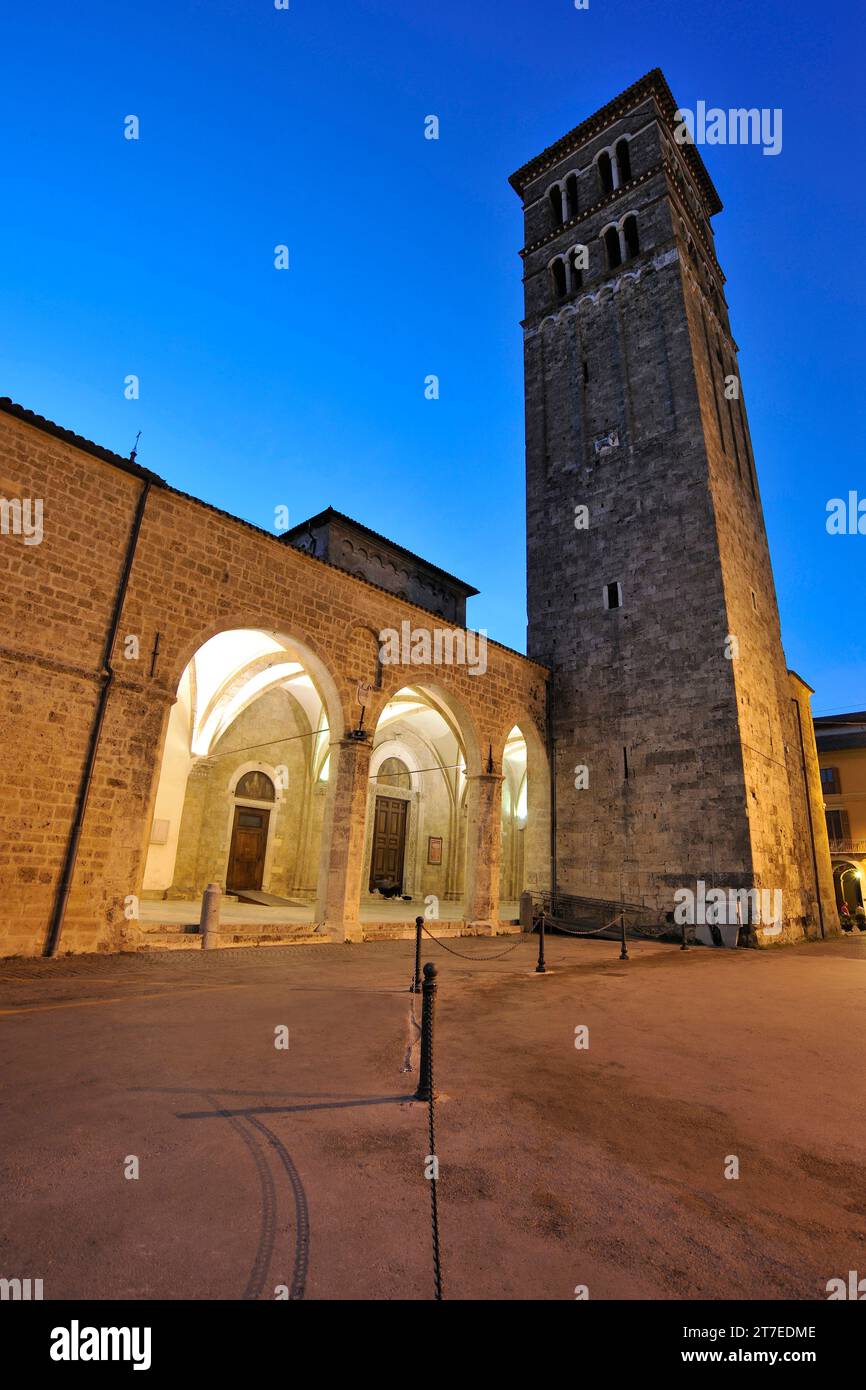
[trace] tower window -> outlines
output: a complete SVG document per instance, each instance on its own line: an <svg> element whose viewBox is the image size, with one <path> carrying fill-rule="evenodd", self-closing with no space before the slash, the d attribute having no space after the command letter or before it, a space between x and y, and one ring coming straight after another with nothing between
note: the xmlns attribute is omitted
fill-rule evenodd
<svg viewBox="0 0 866 1390"><path fill-rule="evenodd" d="M607 152L603 152L599 157L598 164L599 176L602 194L605 195L613 191L614 184L613 179L613 172L611 159Z"/></svg>
<svg viewBox="0 0 866 1390"><path fill-rule="evenodd" d="M565 180L565 205L564 216L566 220L569 220L577 215L578 209L578 182L576 173L570 173Z"/></svg>
<svg viewBox="0 0 866 1390"><path fill-rule="evenodd" d="M563 206L562 191L559 185L553 185L549 191L549 197L553 220L555 227L561 225L563 221Z"/></svg>
<svg viewBox="0 0 866 1390"><path fill-rule="evenodd" d="M571 251L569 259L569 267L571 283L570 288L572 293L582 288L583 282L583 271L581 267L581 250L576 248Z"/></svg>
<svg viewBox="0 0 866 1390"><path fill-rule="evenodd" d="M627 183L631 178L631 171L629 141L625 139L621 139L615 146L615 156L618 167L620 184Z"/></svg>
<svg viewBox="0 0 866 1390"><path fill-rule="evenodd" d="M561 258L556 258L551 264L550 270L552 282L553 292L558 299L565 299L567 292L567 282L565 261Z"/></svg>
<svg viewBox="0 0 866 1390"><path fill-rule="evenodd" d="M604 588L604 608L610 610L622 607L622 588L618 580L607 584Z"/></svg>
<svg viewBox="0 0 866 1390"><path fill-rule="evenodd" d="M621 265L622 259L619 237L617 230L614 228L609 228L604 234L604 240L607 258L608 268L613 269Z"/></svg>
<svg viewBox="0 0 866 1390"><path fill-rule="evenodd" d="M626 259L639 255L639 242L637 220L633 214L626 217L623 225L623 229L626 252Z"/></svg>

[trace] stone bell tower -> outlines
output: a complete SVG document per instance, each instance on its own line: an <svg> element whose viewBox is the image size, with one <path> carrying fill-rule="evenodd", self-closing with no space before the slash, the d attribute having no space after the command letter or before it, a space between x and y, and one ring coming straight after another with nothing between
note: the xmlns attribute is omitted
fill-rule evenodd
<svg viewBox="0 0 866 1390"><path fill-rule="evenodd" d="M653 71L520 169L510 180L524 205L525 362L529 656L551 666L557 829L557 886L564 894L643 904L645 921L662 924L678 889L697 885L783 890L782 929L752 931L748 938L757 945L835 930L832 881L807 691L787 670L742 388L710 220L722 207L695 145L677 143L676 104L660 70Z"/></svg>

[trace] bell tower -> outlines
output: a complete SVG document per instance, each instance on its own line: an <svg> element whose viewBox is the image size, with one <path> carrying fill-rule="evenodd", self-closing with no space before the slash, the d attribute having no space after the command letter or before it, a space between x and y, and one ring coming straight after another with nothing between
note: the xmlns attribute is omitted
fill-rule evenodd
<svg viewBox="0 0 866 1390"><path fill-rule="evenodd" d="M521 168L510 180L524 207L526 461L529 655L551 667L557 830L557 886L563 894L642 904L645 921L662 925L681 887L782 890L782 928L750 931L750 944L763 945L836 930L830 863L806 685L787 671L745 405L711 224L722 205L696 146L677 140L676 102L657 68Z"/></svg>

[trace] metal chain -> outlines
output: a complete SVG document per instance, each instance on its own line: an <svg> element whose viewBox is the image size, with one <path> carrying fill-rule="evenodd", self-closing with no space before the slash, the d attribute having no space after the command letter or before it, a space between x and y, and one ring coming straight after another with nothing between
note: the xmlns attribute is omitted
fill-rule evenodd
<svg viewBox="0 0 866 1390"><path fill-rule="evenodd" d="M524 943L525 934L521 932L521 939L503 951L492 955L482 956L466 955L445 944L443 940L436 938L422 923L422 930L437 944L447 951L463 959L474 961L486 961L498 959L503 957Z"/></svg>
<svg viewBox="0 0 866 1390"><path fill-rule="evenodd" d="M434 1082L432 1022L432 1009L428 1009L424 1018L427 1047L427 1080L429 1084L428 1113L429 1145L429 1157L434 1160L433 1174L430 1179L431 1191L431 1220L435 1300L440 1302L443 1298L440 1242L438 1216L438 1207L436 1167L436 1152L434 1110L435 1086Z"/></svg>
<svg viewBox="0 0 866 1390"><path fill-rule="evenodd" d="M606 925L586 932L575 931L563 926L554 918L546 915L545 920L557 931L577 937L586 937L599 935L602 932L608 930L617 923L619 919L619 915Z"/></svg>

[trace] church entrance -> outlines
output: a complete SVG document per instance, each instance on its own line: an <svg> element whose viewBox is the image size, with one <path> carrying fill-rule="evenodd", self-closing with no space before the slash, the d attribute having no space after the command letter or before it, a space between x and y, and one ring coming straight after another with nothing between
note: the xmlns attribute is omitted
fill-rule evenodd
<svg viewBox="0 0 866 1390"><path fill-rule="evenodd" d="M395 887L398 894L403 890L404 857L408 803L402 799L377 795L375 803L375 812L369 888L373 891L380 887L384 888Z"/></svg>
<svg viewBox="0 0 866 1390"><path fill-rule="evenodd" d="M262 888L270 811L237 806L235 810L227 877L227 891L244 890L258 890Z"/></svg>

